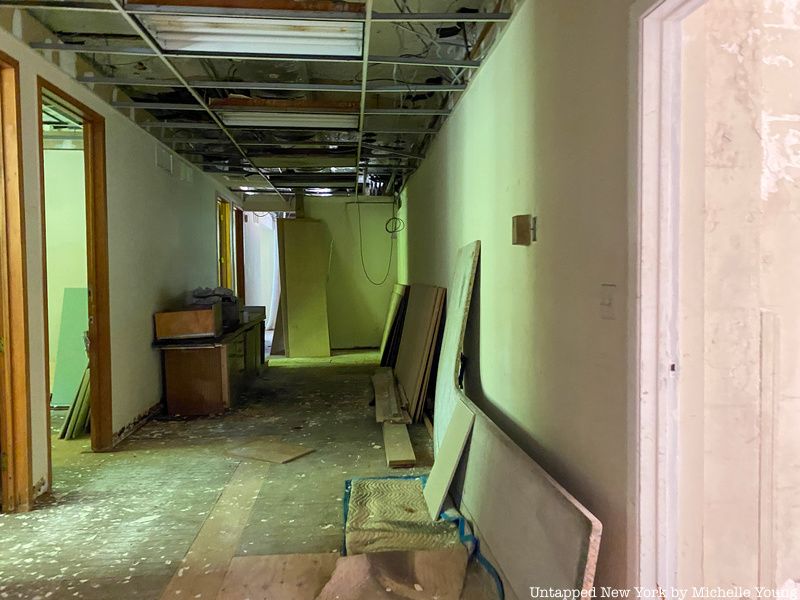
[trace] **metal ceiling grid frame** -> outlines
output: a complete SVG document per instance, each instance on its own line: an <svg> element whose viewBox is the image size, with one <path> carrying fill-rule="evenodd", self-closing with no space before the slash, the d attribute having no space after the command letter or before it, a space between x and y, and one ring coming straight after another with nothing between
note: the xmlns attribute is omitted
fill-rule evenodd
<svg viewBox="0 0 800 600"><path fill-rule="evenodd" d="M29 41L31 47L42 52L77 54L89 67L76 78L85 86L118 89L123 97L111 102L150 133L203 170L220 178L232 190L243 194L272 193L286 200L294 191L312 195L396 194L423 158L430 143L512 15L516 0L417 0L415 11L410 0L143 0L0 0L0 8L23 9L57 38Z"/></svg>

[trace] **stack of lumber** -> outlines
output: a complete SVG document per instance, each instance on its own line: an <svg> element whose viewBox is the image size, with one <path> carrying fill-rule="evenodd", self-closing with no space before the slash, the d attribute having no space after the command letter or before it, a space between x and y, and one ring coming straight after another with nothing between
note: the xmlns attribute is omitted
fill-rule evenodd
<svg viewBox="0 0 800 600"><path fill-rule="evenodd" d="M383 367L378 369L372 377L372 381L375 394L375 400L376 422L381 423L387 422L407 424L411 422L406 406L401 406L397 391L394 376L391 368Z"/></svg>
<svg viewBox="0 0 800 600"><path fill-rule="evenodd" d="M416 458L406 425L411 422L407 409L400 404L394 376L392 369L385 367L377 370L372 379L375 395L375 420L382 425L387 466L394 468L415 466Z"/></svg>
<svg viewBox="0 0 800 600"><path fill-rule="evenodd" d="M397 310L390 308L386 337L392 339L391 329L397 329L397 361L394 370L387 366L380 368L372 378L375 395L376 421L382 424L387 465L391 467L411 467L417 463L406 425L420 420L427 397L432 370L436 361L436 355L443 314L445 292L443 288L414 284L408 292L405 315L400 326L396 326L406 289L395 289Z"/></svg>
<svg viewBox="0 0 800 600"><path fill-rule="evenodd" d="M90 422L89 418L90 410L90 372L86 367L78 391L70 406L60 434L60 439L75 439L88 432Z"/></svg>
<svg viewBox="0 0 800 600"><path fill-rule="evenodd" d="M408 300L409 286L400 284L395 284L391 298L380 349L381 353L381 366L386 367L394 367L396 363Z"/></svg>
<svg viewBox="0 0 800 600"><path fill-rule="evenodd" d="M413 422L420 421L427 397L432 369L437 359L436 353L443 315L443 310L446 290L440 287L415 284L411 286L405 320L403 325L397 360L394 370L397 379L401 402L407 408Z"/></svg>

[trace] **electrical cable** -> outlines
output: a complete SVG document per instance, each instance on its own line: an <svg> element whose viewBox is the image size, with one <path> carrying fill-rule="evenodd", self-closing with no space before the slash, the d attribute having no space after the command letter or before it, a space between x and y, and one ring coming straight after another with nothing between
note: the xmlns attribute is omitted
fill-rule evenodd
<svg viewBox="0 0 800 600"><path fill-rule="evenodd" d="M358 192L356 189L356 202L358 214L358 221L359 241L361 265L365 276L370 283L377 287L381 286L388 280L391 270L392 261L394 256L395 234L405 229L405 222L396 215L396 200L393 204L393 216L386 222L384 227L386 232L390 234L390 249L386 271L383 277L380 281L376 281L371 277L366 268L364 250L361 208L361 203L358 197Z"/></svg>

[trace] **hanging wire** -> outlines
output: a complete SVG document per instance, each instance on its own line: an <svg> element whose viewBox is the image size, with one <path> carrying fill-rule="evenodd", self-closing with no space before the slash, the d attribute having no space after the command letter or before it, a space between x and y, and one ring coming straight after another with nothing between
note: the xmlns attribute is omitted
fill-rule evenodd
<svg viewBox="0 0 800 600"><path fill-rule="evenodd" d="M376 287L381 286L387 281L391 272L392 261L394 256L395 235L405 228L405 222L397 216L397 205L396 198L393 202L393 215L386 222L384 228L386 232L390 234L390 248L386 271L382 279L379 281L374 280L370 275L366 267L365 261L362 224L361 207L361 203L356 190L356 202L358 214L358 221L359 241L361 265L365 276L370 283Z"/></svg>

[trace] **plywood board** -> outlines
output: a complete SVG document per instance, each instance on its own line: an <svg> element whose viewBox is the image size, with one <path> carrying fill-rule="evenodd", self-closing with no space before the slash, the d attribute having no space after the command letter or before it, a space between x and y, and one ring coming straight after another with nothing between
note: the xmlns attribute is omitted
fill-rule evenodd
<svg viewBox="0 0 800 600"><path fill-rule="evenodd" d="M309 448L304 446L285 442L274 436L266 436L246 444L228 450L227 453L232 456L280 464L284 464L313 452L314 448Z"/></svg>
<svg viewBox="0 0 800 600"><path fill-rule="evenodd" d="M85 371L88 365L88 360L84 340L84 334L88 329L88 288L65 288L62 306L62 312L51 395L51 406L69 406L75 398Z"/></svg>
<svg viewBox="0 0 800 600"><path fill-rule="evenodd" d="M279 223L280 248L283 252L280 262L283 270L281 276L281 313L284 319L287 357L330 357L330 342L327 301L327 280L331 249L331 244L326 225L321 222L308 219L281 219Z"/></svg>
<svg viewBox="0 0 800 600"><path fill-rule="evenodd" d="M434 454L438 452L459 395L458 378L466 328L476 271L480 253L480 241L475 241L459 249L456 260L455 269L448 290L448 295L445 325L437 371L434 414Z"/></svg>
<svg viewBox="0 0 800 600"><path fill-rule="evenodd" d="M263 463L243 462L237 468L177 569L161 596L162 600L201 598L216 598L221 588L255 501L264 483L269 467Z"/></svg>
<svg viewBox="0 0 800 600"><path fill-rule="evenodd" d="M405 423L401 424L386 422L383 425L384 447L388 466L393 468L406 467L413 467L416 463L416 458Z"/></svg>
<svg viewBox="0 0 800 600"><path fill-rule="evenodd" d="M392 368L396 365L404 322L407 309L408 299L410 287L406 285L402 285L402 296L385 348L381 355L381 366L387 366Z"/></svg>
<svg viewBox="0 0 800 600"><path fill-rule="evenodd" d="M276 334L280 331L280 336L279 345L282 350L284 355L288 356L289 351L288 347L289 343L288 336L288 324L286 310L287 300L285 246L285 236L284 229L285 219L279 218L276 223L277 227L279 282L280 286L279 293L279 300L276 317ZM277 319L281 320L278 324Z"/></svg>
<svg viewBox="0 0 800 600"><path fill-rule="evenodd" d="M286 351L285 332L281 307L281 301L279 300L276 313L275 326L273 333L272 344L269 353L270 356L280 356L285 355Z"/></svg>
<svg viewBox="0 0 800 600"><path fill-rule="evenodd" d="M463 402L458 401L456 405L446 431L441 448L435 460L424 489L424 496L431 519L438 520L452 481L473 426L475 415Z"/></svg>
<svg viewBox="0 0 800 600"><path fill-rule="evenodd" d="M417 422L421 419L428 397L431 376L434 365L438 365L438 356L437 351L440 351L439 342L442 328L441 323L444 316L444 304L446 292L443 288L439 288L436 301L434 318L432 322L432 334L428 355L423 372L423 379L420 388L420 393L412 408L414 421Z"/></svg>
<svg viewBox="0 0 800 600"><path fill-rule="evenodd" d="M269 599L284 600L314 600L330 579L335 569L339 555L331 553L307 554L234 557L224 580L217 600Z"/></svg>
<svg viewBox="0 0 800 600"><path fill-rule="evenodd" d="M88 414L89 404L89 369L87 368L81 381L81 383L75 398L70 406L59 435L60 439L74 439L76 431L82 431L77 426L78 423L84 423ZM83 410L83 421L80 417Z"/></svg>
<svg viewBox="0 0 800 600"><path fill-rule="evenodd" d="M453 549L403 552L386 552L340 557L333 575L316 600L390 600L408 599L421 600L459 600L463 586L467 562L467 552L462 545Z"/></svg>
<svg viewBox="0 0 800 600"><path fill-rule="evenodd" d="M73 414L73 422L68 430L66 439L74 439L80 437L86 429L87 421L89 415L90 407L91 382L89 368L85 376L78 393L76 410Z"/></svg>
<svg viewBox="0 0 800 600"><path fill-rule="evenodd" d="M400 309L407 292L408 286L401 284L395 284L390 298L390 302L384 327L380 349L382 357L385 354L398 318Z"/></svg>
<svg viewBox="0 0 800 600"><path fill-rule="evenodd" d="M530 597L529 587L588 590L592 588L602 529L601 523L518 446L474 404L463 396L459 399L475 414L475 423L463 460L450 490L460 511L473 526L481 543L481 550L499 570L507 586L520 598Z"/></svg>
<svg viewBox="0 0 800 600"><path fill-rule="evenodd" d="M441 289L434 286L414 284L410 288L409 299L400 344L395 372L399 386L409 406L409 412L414 416L422 392L425 370L428 362L435 333L435 324L436 314L442 299Z"/></svg>

